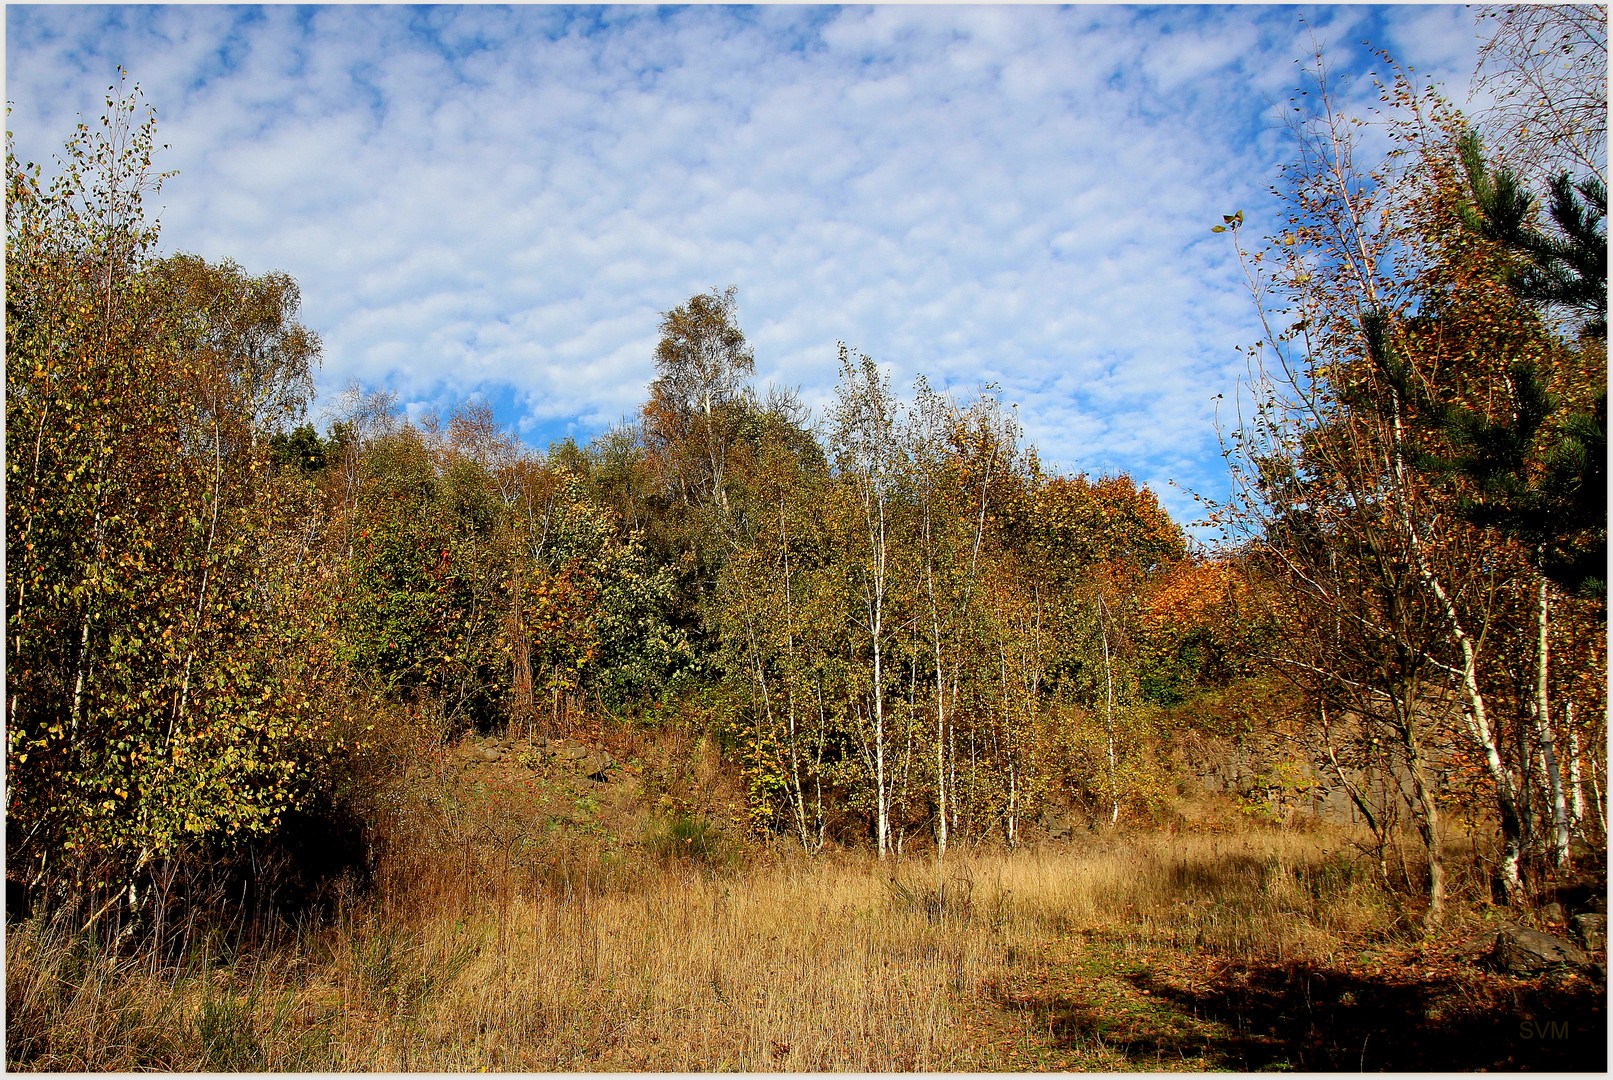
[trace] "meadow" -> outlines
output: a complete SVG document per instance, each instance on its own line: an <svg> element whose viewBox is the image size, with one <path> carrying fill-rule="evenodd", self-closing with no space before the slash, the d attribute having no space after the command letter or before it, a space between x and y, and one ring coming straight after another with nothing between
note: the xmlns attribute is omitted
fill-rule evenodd
<svg viewBox="0 0 1613 1080"><path fill-rule="evenodd" d="M530 859L484 845L476 857L444 850L389 856L370 895L349 897L323 925L285 926L247 949L225 932L194 934L177 957L114 952L47 921L13 925L7 941L8 1065L25 1070L824 1071L1604 1069L1605 987L1573 973L1518 979L1475 966L1462 944L1499 915L1485 904L1460 904L1445 933L1428 939L1401 898L1384 893L1334 830L1261 827L1095 834L1072 842L881 860L864 851L828 851L813 859L781 848L740 849L687 822L650 830L639 843L618 848L551 843Z"/></svg>

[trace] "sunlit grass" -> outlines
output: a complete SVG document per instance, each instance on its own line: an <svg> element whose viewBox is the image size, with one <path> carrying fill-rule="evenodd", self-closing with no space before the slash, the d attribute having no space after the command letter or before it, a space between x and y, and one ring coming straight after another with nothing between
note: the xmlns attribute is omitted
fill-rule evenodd
<svg viewBox="0 0 1613 1080"><path fill-rule="evenodd" d="M959 1068L979 1057L959 1014L977 1007L1049 948L1100 936L1121 948L1178 948L1257 957L1327 956L1393 921L1388 900L1336 854L1338 840L1319 833L1261 831L1242 836L1142 836L1093 846L959 853L941 863L913 857L884 863L861 854L766 855L737 870L655 848L627 858L579 849L566 861L499 872L464 859L395 867L385 904L371 901L259 962L208 966L199 955L167 974L71 946L38 923L13 928L8 969L8 1055L15 1066L52 1069L125 1069L634 1070L932 1071Z"/></svg>

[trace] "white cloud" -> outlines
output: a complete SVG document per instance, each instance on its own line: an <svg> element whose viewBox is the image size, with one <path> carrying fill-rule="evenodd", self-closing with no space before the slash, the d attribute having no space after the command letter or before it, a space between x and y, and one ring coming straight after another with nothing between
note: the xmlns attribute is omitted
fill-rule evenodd
<svg viewBox="0 0 1613 1080"><path fill-rule="evenodd" d="M1270 218L1272 170L1286 152L1267 101L1285 99L1314 30L1345 69L1371 66L1355 42L1376 35L1402 59L1465 86L1475 41L1463 8L1313 9L1235 8L967 8L568 10L548 8L7 8L7 92L20 151L44 159L70 130L75 110L94 115L120 61L159 111L166 167L182 170L163 192L164 246L293 274L304 288L304 320L325 339L325 387L356 378L393 387L416 410L485 389L524 433L574 422L582 434L635 409L650 378L657 313L710 286L739 285L741 322L757 348L759 378L797 386L819 407L832 395L837 339L888 363L900 388L920 372L965 391L997 378L1047 460L1090 471L1127 470L1152 484L1175 513L1193 513L1166 478L1211 491L1221 486L1210 420L1216 393L1231 393L1239 367L1232 346L1257 336L1230 251L1206 230L1231 208ZM1357 80L1350 99L1370 102L1367 80Z"/></svg>

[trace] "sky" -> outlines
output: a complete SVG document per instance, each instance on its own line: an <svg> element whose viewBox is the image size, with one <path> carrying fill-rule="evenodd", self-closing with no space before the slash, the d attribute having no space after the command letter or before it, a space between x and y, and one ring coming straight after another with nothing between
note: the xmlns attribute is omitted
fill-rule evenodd
<svg viewBox="0 0 1613 1080"><path fill-rule="evenodd" d="M569 435L583 442L635 411L648 395L660 314L713 287L738 286L738 321L756 351L756 384L792 387L820 414L833 397L839 341L875 358L904 394L919 374L962 398L994 385L1048 465L1070 472L1133 475L1184 524L1197 514L1193 493L1216 497L1227 489L1214 418L1246 369L1236 348L1261 336L1230 241L1210 228L1238 209L1257 235L1277 231L1279 207L1270 190L1292 150L1281 119L1314 45L1322 45L1347 102L1368 111L1381 48L1467 106L1481 32L1472 9L1456 5L1291 7L317 7L7 5L5 82L16 155L48 167L79 117L98 118L121 65L157 116L160 170L178 170L149 205L161 217L160 249L289 273L302 288L301 320L322 337L321 402L351 381L394 391L411 416L478 399L530 447Z"/></svg>

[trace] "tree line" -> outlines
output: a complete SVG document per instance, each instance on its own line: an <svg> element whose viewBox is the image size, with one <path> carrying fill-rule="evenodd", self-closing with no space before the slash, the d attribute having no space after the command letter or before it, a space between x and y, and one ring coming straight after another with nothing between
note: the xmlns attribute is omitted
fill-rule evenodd
<svg viewBox="0 0 1613 1080"><path fill-rule="evenodd" d="M560 735L601 714L647 725L690 716L716 733L745 774L753 825L816 850L830 839L866 835L881 854L995 836L1010 844L1048 798L1070 791L1111 819L1162 800L1153 702L1172 701L1200 676L1225 677L1239 665L1213 618L1162 621L1152 599L1176 597L1195 570L1182 533L1149 492L1128 479L1048 473L991 390L962 403L922 383L900 399L870 359L844 347L834 407L816 423L791 392L757 390L732 288L695 296L662 315L655 378L640 413L590 442L526 449L477 404L407 422L390 395L353 386L330 403L323 431L308 419L320 341L299 319L296 283L184 254L158 256L142 202L165 178L153 171L154 121L137 122L135 97L110 93L101 126L80 125L51 181L7 151L7 849L16 893L80 907L87 923L147 914L192 875L344 802L398 730L441 744L475 728Z"/></svg>

